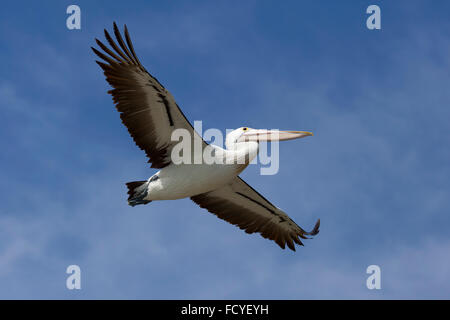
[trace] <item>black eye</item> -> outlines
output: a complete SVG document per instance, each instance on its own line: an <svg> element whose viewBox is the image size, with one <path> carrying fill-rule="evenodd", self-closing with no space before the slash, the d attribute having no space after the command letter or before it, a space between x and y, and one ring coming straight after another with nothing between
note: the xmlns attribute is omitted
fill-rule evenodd
<svg viewBox="0 0 450 320"><path fill-rule="evenodd" d="M246 127L245 127L241 130L246 131L249 129Z"/></svg>

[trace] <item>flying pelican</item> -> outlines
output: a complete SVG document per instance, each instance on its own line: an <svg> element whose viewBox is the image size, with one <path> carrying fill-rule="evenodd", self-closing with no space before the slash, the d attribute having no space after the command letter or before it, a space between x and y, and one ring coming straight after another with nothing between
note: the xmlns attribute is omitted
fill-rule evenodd
<svg viewBox="0 0 450 320"><path fill-rule="evenodd" d="M115 22L113 27L118 46L105 29L105 36L112 49L95 39L102 52L92 47L92 51L104 61L96 61L103 70L107 81L113 88L110 93L123 123L127 128L136 145L145 152L152 167L161 170L145 181L126 182L128 189L128 204L132 206L149 203L154 200L168 200L190 197L195 203L224 220L239 227L249 234L259 232L263 237L275 241L283 250L286 245L295 252L295 244L303 245L300 238L306 239L319 233L320 218L316 223L312 231L307 232L299 226L284 212L275 206L238 176L257 154L260 141L278 141L296 139L313 135L304 131L277 131L256 129L242 127L231 132L226 136L226 149L208 145L194 129L186 118L169 91L142 66L134 50L126 25L124 27L125 43ZM172 161L171 153L177 141L172 141L171 136L175 129L184 129L188 131L193 143L200 141L203 150L208 147L215 149L223 157L230 156L243 161L207 164L184 163L176 164Z"/></svg>

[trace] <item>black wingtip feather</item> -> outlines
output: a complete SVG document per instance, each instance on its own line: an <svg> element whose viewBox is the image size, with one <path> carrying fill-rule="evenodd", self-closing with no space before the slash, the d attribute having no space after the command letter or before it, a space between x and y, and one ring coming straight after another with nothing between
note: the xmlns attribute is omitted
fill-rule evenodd
<svg viewBox="0 0 450 320"><path fill-rule="evenodd" d="M129 35L128 29L125 23L124 28L124 32L126 41L129 48L137 64L139 65L141 64L134 50L134 48L131 39Z"/></svg>
<svg viewBox="0 0 450 320"><path fill-rule="evenodd" d="M96 60L95 61L102 69L103 70L106 72L106 69L107 71L110 67L110 66L100 61Z"/></svg>
<svg viewBox="0 0 450 320"><path fill-rule="evenodd" d="M130 60L129 59L116 44L106 29L104 29L104 31L105 37L109 44L116 52L118 54L126 61Z"/></svg>
<svg viewBox="0 0 450 320"><path fill-rule="evenodd" d="M118 61L116 62L123 63L127 63L124 60L119 57L112 51L99 40L96 37L95 40L98 46L112 57Z"/></svg>
<svg viewBox="0 0 450 320"><path fill-rule="evenodd" d="M96 49L96 48L91 47L95 54L102 59L112 65L116 63L113 59L109 57L104 54Z"/></svg>
<svg viewBox="0 0 450 320"><path fill-rule="evenodd" d="M137 64L134 60L131 53L129 51L123 40L122 36L115 22L114 23L113 28L116 39L119 45L127 56L131 63L132 62L133 64Z"/></svg>
<svg viewBox="0 0 450 320"><path fill-rule="evenodd" d="M320 219L318 219L312 231L311 230L308 234L313 236L318 234L320 230L319 231L320 223Z"/></svg>
<svg viewBox="0 0 450 320"><path fill-rule="evenodd" d="M296 250L294 244L291 242L287 241L286 243L287 245L291 250L295 252Z"/></svg>

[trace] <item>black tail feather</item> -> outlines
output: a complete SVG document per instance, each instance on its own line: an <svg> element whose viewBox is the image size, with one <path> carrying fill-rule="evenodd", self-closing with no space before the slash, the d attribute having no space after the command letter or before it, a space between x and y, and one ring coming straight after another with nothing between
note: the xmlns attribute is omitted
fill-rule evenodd
<svg viewBox="0 0 450 320"><path fill-rule="evenodd" d="M147 204L151 202L151 200L144 200L145 196L146 198L148 194L147 186L148 188L148 182L146 181L136 181L132 182L125 183L128 188L128 204L133 207L137 205L143 204Z"/></svg>

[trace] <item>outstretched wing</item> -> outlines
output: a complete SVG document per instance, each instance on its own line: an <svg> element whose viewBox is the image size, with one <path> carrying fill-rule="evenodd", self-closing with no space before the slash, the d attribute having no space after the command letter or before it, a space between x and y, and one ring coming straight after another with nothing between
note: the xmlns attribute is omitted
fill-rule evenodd
<svg viewBox="0 0 450 320"><path fill-rule="evenodd" d="M178 141L171 141L172 132L176 129L185 129L189 131L192 145L196 139L204 148L206 144L188 121L176 103L172 95L159 83L157 79L150 75L142 65L136 55L126 27L124 27L125 43L115 23L113 24L117 44L105 29L105 36L112 49L109 48L96 38L96 42L103 52L93 48L92 49L104 62L96 61L103 70L107 81L114 89L107 92L113 96L113 100L123 122L136 144L145 151L153 168L162 168L171 163L171 150Z"/></svg>
<svg viewBox="0 0 450 320"><path fill-rule="evenodd" d="M295 247L294 242L299 245L303 245L299 238L308 239L306 235L313 236L319 232L320 218L311 232L307 232L300 227L284 212L272 204L244 181L240 177L236 177L232 183L216 190L191 197L191 199L201 207L206 209L220 218L230 223L235 225L249 233L258 232L265 238L275 241L280 247L284 249L286 244L291 250L295 251Z"/></svg>

